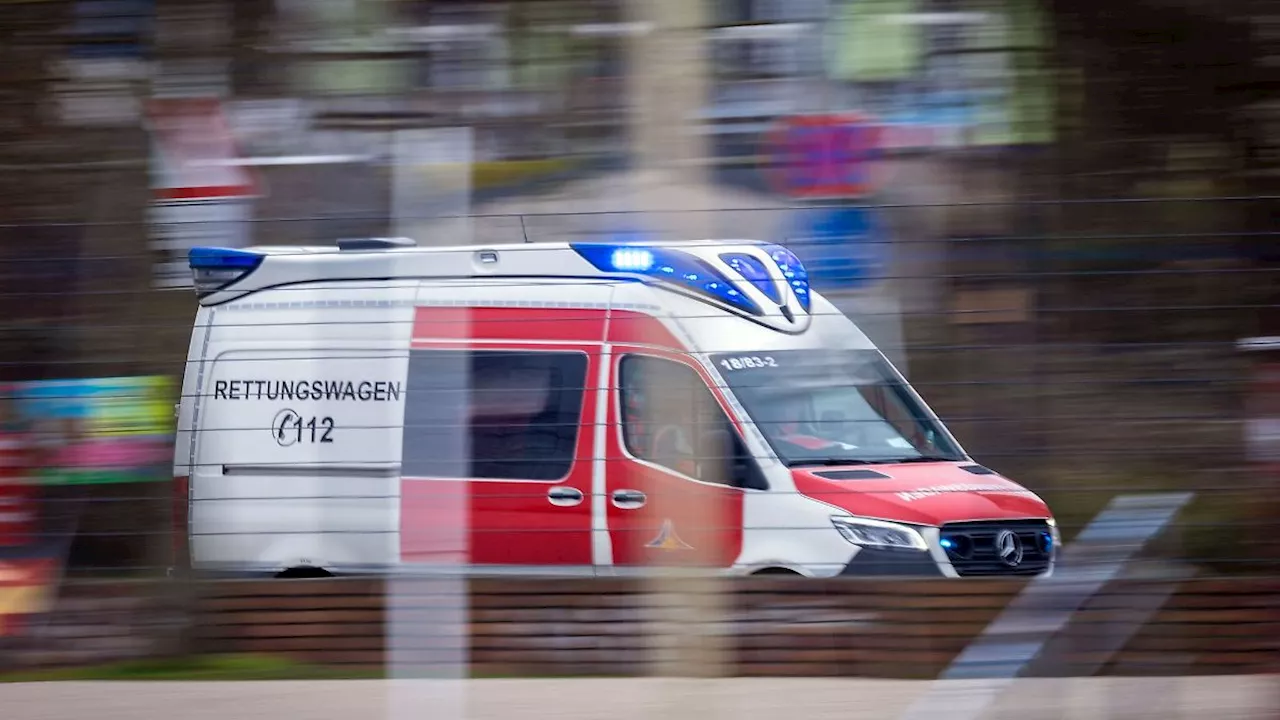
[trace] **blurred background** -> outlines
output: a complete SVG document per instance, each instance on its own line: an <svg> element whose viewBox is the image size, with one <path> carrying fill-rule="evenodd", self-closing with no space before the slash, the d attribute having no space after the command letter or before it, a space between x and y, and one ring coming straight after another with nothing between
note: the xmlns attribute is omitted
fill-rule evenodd
<svg viewBox="0 0 1280 720"><path fill-rule="evenodd" d="M677 62L654 38L678 4L624 0L5 0L0 3L0 528L0 662L15 672L157 658L260 653L355 671L381 663L380 616L360 616L361 598L382 593L379 580L294 591L159 582L173 561L172 414L196 305L184 259L191 245L326 244L346 236L407 234L429 244L560 241L620 232L777 240L792 245L811 268L815 283L872 335L974 456L1046 498L1067 541L1119 494L1193 491L1193 500L1142 556L1150 575L1133 578L1092 616L1127 628L1105 630L1110 650L1061 648L1043 674L1255 674L1280 670L1280 245L1276 223L1280 194L1280 8L1266 0L706 0L682 47L706 59L703 87L656 105L651 79ZM986 584L910 591L922 600L888 625L837 620L817 640L802 618L898 604L907 586L823 590L818 598L748 589L800 619L778 620L741 641L737 669L746 674L935 677L1019 588ZM601 640L629 620L473 587L473 597L492 592L471 661L501 675L552 665L567 675L602 666L590 648L612 647L616 673L637 672L639 645ZM692 132L679 198L642 181L651 156L644 132L668 123ZM263 630L313 594L330 595L329 614L292 634ZM562 599L612 591L579 588L521 586ZM1114 597L1160 596L1140 613Z"/></svg>

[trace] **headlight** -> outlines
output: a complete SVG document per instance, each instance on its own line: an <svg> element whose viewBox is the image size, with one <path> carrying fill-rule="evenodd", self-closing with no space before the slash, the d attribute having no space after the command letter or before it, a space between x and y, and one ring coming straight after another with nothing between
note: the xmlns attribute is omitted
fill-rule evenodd
<svg viewBox="0 0 1280 720"><path fill-rule="evenodd" d="M847 541L858 546L897 549L927 550L927 545L919 532L909 526L883 521L843 516L835 516L830 519L834 526Z"/></svg>

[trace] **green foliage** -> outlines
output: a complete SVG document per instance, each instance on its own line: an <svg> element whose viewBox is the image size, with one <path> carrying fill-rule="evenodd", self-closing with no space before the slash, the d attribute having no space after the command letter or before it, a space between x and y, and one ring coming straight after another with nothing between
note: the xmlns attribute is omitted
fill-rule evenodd
<svg viewBox="0 0 1280 720"><path fill-rule="evenodd" d="M316 666L267 655L225 654L173 659L150 659L79 668L63 668L17 672L0 675L0 682L29 682L111 680L158 680L181 681L206 680L238 681L249 680L357 679L381 677L381 673L365 669L350 669Z"/></svg>
<svg viewBox="0 0 1280 720"><path fill-rule="evenodd" d="M1212 574L1238 574L1261 570L1275 571L1266 565L1267 550L1264 544L1266 529L1262 524L1261 508L1248 497L1249 490L1235 490L1230 485L1217 483L1203 472L1184 472L1136 467L1109 471L1048 472L1040 481L1029 482L1054 511L1066 544L1116 497L1121 495L1186 491L1195 493L1195 497L1162 535L1155 540L1145 555L1193 566Z"/></svg>

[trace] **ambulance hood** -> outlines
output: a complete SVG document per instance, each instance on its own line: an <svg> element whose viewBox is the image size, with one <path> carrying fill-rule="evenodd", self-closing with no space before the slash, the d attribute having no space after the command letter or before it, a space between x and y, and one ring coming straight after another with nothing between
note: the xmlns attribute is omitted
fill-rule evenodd
<svg viewBox="0 0 1280 720"><path fill-rule="evenodd" d="M1014 482L970 462L934 462L914 464L860 465L792 468L792 472L798 493L847 511L852 515L922 525L937 526L952 522L985 520L1051 518L1050 510L1040 498ZM976 474L965 468L976 469L984 474Z"/></svg>

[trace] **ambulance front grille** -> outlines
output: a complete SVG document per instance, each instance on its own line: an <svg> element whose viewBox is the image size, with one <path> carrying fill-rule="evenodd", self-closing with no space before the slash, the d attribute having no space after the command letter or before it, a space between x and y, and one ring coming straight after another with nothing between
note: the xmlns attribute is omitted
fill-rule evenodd
<svg viewBox="0 0 1280 720"><path fill-rule="evenodd" d="M1051 528L1045 520L1008 520L949 523L941 527L940 538L954 569L961 577L994 576L1032 576L1041 574L1049 568L1054 552Z"/></svg>

